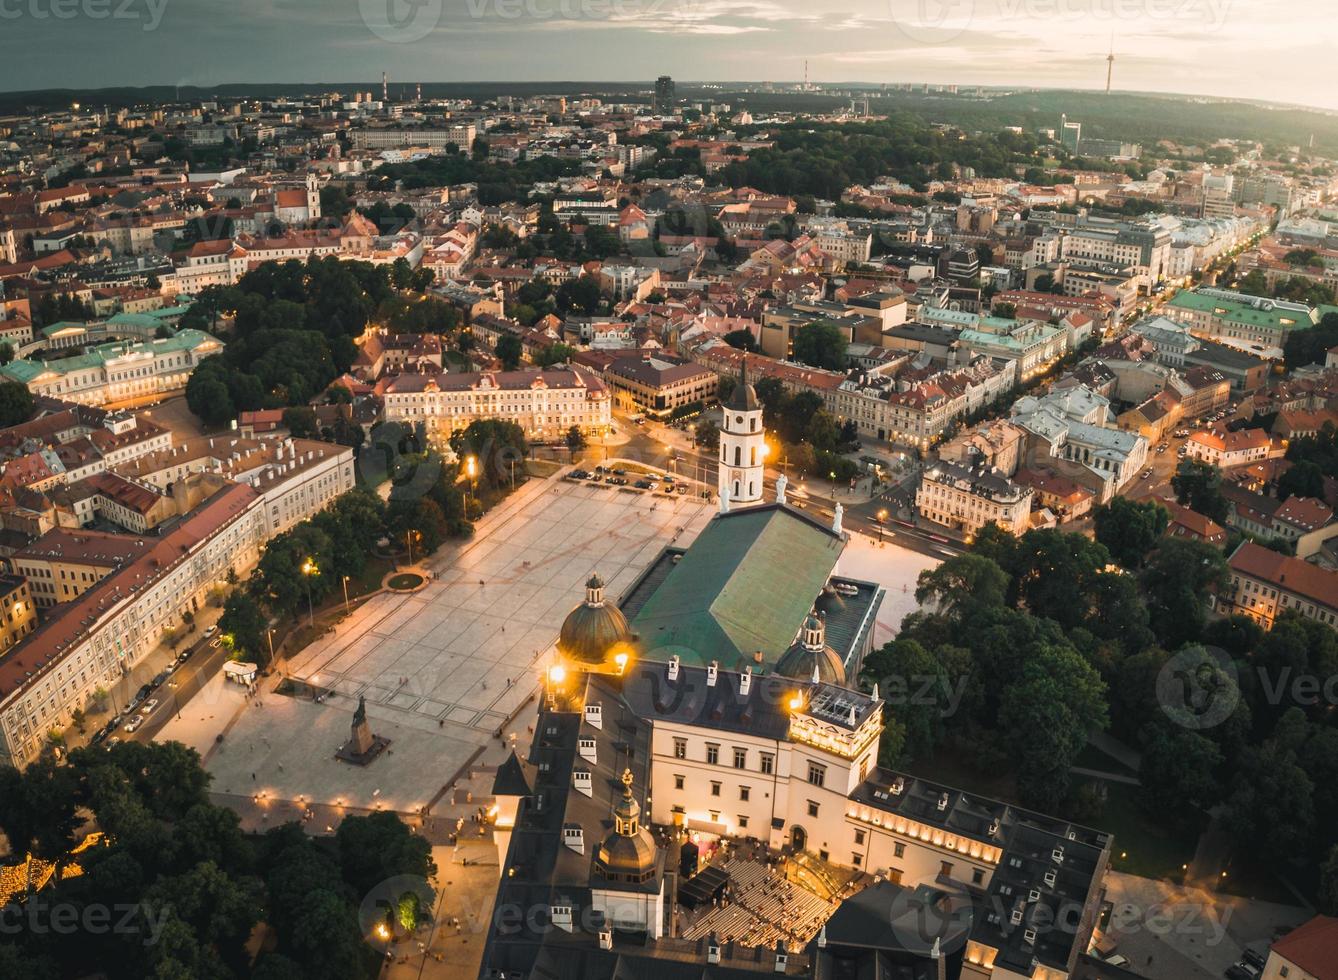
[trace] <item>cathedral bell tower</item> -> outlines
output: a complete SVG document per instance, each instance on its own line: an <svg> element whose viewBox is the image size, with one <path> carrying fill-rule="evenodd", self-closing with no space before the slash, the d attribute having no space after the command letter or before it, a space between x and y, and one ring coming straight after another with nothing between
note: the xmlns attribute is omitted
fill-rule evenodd
<svg viewBox="0 0 1338 980"><path fill-rule="evenodd" d="M762 407L752 385L746 381L746 363L736 386L723 406L723 423L721 427L718 490L720 497L728 500L730 507L754 505L762 501L763 491L764 462L767 449L764 436Z"/></svg>

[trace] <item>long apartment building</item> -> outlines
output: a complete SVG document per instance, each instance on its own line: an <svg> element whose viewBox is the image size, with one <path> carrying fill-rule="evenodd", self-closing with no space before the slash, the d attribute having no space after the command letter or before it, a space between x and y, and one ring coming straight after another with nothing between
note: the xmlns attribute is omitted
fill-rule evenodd
<svg viewBox="0 0 1338 980"><path fill-rule="evenodd" d="M1251 295L1222 289L1203 287L1195 290L1180 292L1164 305L1161 312L1168 318L1187 325L1194 335L1241 345L1280 349L1294 331L1314 327L1326 312L1338 312L1336 307L1311 308L1308 304Z"/></svg>
<svg viewBox="0 0 1338 980"><path fill-rule="evenodd" d="M530 440L541 441L560 439L574 425L589 435L607 432L611 422L611 399L608 387L597 376L577 367L451 374L402 374L383 383L384 419L412 424L423 422L430 432L448 433L466 428L473 420L498 419L518 423Z"/></svg>
<svg viewBox="0 0 1338 980"><path fill-rule="evenodd" d="M73 711L86 705L97 688L111 686L159 644L164 628L179 623L183 612L201 609L210 588L225 581L230 570L241 576L256 562L267 535L261 496L248 485L232 485L219 492L197 511L78 596L54 610L51 617L0 660L0 762L22 768L40 755L46 732L69 725Z"/></svg>
<svg viewBox="0 0 1338 980"><path fill-rule="evenodd" d="M1227 614L1244 614L1270 629L1276 618L1289 610L1338 630L1338 573L1268 549L1249 541L1240 544L1228 560L1230 582L1216 598L1216 607Z"/></svg>
<svg viewBox="0 0 1338 980"><path fill-rule="evenodd" d="M185 329L172 337L134 343L114 342L90 347L82 354L67 358L44 361L20 359L0 367L0 379L21 382L36 396L43 395L83 404L99 406L126 400L164 395L184 388L192 372L204 359L222 352L225 344L202 330Z"/></svg>

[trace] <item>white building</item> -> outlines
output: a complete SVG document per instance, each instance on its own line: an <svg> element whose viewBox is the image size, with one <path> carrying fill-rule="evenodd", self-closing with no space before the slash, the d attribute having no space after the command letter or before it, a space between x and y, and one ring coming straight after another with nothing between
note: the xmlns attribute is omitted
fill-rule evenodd
<svg viewBox="0 0 1338 980"><path fill-rule="evenodd" d="M1020 535L1029 529L1033 490L1014 483L1001 473L986 467L971 468L941 460L932 464L924 471L916 497L917 510L923 517L934 522L973 535L991 521L1012 534Z"/></svg>
<svg viewBox="0 0 1338 980"><path fill-rule="evenodd" d="M572 367L499 372L430 375L406 374L395 377L384 390L384 419L412 425L422 421L431 432L448 433L463 429L476 419L499 419L517 422L530 440L558 440L574 425L589 435L607 431L611 421L611 396L604 382L584 369Z"/></svg>

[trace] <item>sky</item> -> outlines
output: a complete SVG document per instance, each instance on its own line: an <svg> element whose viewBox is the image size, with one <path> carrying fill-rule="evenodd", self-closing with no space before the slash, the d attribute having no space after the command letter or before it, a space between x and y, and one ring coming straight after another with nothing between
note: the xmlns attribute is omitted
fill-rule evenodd
<svg viewBox="0 0 1338 980"><path fill-rule="evenodd" d="M1338 109L1334 55L1338 42L1334 0L0 0L0 90L123 85L378 81L383 70L395 81L633 81L668 74L685 81L799 81L807 59L813 82L918 82L1077 88L1104 87L1107 53L1114 47L1114 88L1275 100Z"/></svg>

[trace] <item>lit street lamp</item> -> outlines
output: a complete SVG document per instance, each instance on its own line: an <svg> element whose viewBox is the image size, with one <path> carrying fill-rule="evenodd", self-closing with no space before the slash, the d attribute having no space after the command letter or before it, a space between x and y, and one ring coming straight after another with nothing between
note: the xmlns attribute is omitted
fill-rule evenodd
<svg viewBox="0 0 1338 980"><path fill-rule="evenodd" d="M478 462L475 456L472 455L466 458L466 472L470 482L472 496L477 499L477 484ZM466 509L466 518L469 514L469 506Z"/></svg>
<svg viewBox="0 0 1338 980"><path fill-rule="evenodd" d="M301 567L301 572L306 580L309 603L309 625L314 628L314 607L311 588L311 577L320 573L312 558L306 559Z"/></svg>
<svg viewBox="0 0 1338 980"><path fill-rule="evenodd" d="M350 611L349 604L349 600L347 588L347 583L350 576L344 575L341 580L342 580L344 599L346 610L346 614Z"/></svg>

